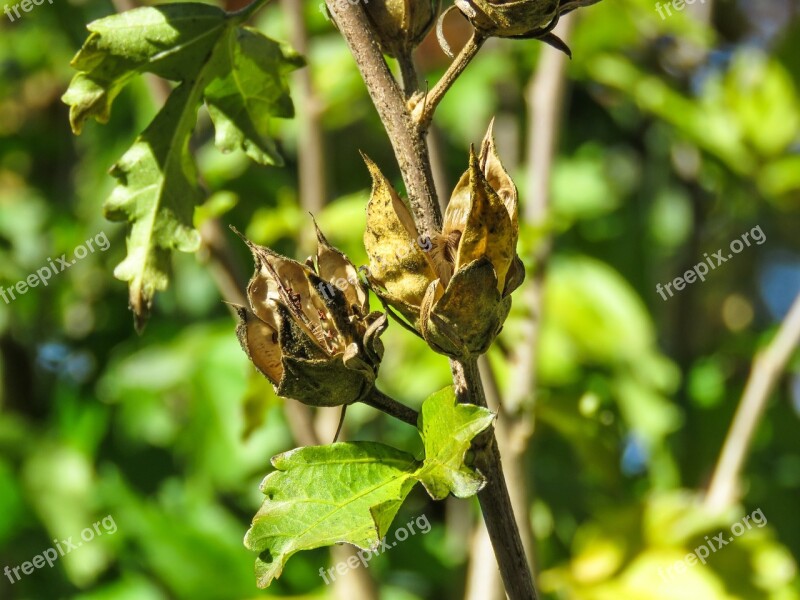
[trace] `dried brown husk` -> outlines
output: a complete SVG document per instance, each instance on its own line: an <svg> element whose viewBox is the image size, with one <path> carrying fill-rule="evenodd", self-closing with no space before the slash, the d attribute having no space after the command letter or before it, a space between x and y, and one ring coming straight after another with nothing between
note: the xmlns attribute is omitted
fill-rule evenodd
<svg viewBox="0 0 800 600"><path fill-rule="evenodd" d="M370 260L370 284L384 303L399 311L436 351L454 357L466 357L484 353L500 331L510 309L510 295L524 280L524 267L516 253L519 231L517 211L518 194L511 178L500 162L490 127L478 155L471 149L469 167L456 186L445 214L442 232L434 237L431 250L425 253L414 243L419 237L410 212L374 163L367 161L374 183L368 210L365 244Z"/></svg>
<svg viewBox="0 0 800 600"><path fill-rule="evenodd" d="M383 52L396 58L403 55L409 55L412 50L421 43L436 21L441 5L441 0L370 0L364 4L365 10L375 30L377 39Z"/></svg>
<svg viewBox="0 0 800 600"><path fill-rule="evenodd" d="M255 366L273 385L279 396L294 399L313 406L333 406L346 405L363 399L372 392L383 352L380 336L388 324L386 316L379 312L370 312L367 291L354 266L345 255L330 245L317 227L318 247L316 257L303 264L280 255L269 249L245 240L254 256L256 268L248 287L249 308L237 307L240 322L237 332L241 345ZM347 279L349 284L342 290L328 282Z"/></svg>

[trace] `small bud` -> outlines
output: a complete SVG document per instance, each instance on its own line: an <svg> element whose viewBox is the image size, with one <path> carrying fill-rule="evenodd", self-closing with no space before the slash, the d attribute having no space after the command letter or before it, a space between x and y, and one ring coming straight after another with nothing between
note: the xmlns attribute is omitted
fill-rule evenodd
<svg viewBox="0 0 800 600"><path fill-rule="evenodd" d="M375 30L383 52L393 57L409 54L416 46L420 44L435 23L439 11L441 0L369 0L365 5L365 10Z"/></svg>
<svg viewBox="0 0 800 600"><path fill-rule="evenodd" d="M469 168L456 186L445 214L443 231L434 238L429 252L412 243L418 236L410 211L375 165L367 159L368 166L373 176L373 192L368 206L365 246L370 259L370 284L385 303L395 308L410 321L434 350L452 357L462 358L484 353L500 331L510 309L512 292L523 282L524 268L516 252L518 238L517 189L497 157L491 126L478 155L471 151Z"/></svg>
<svg viewBox="0 0 800 600"><path fill-rule="evenodd" d="M330 406L347 405L365 398L372 392L383 352L383 345L379 338L388 325L386 316L379 312L370 312L367 292L355 268L346 256L330 245L317 227L318 243L317 256L302 264L245 240L254 256L257 267L248 287L249 308L237 307L240 322L237 332L241 345L258 370L272 383L278 395L314 406ZM331 283L343 281L348 283L341 289Z"/></svg>

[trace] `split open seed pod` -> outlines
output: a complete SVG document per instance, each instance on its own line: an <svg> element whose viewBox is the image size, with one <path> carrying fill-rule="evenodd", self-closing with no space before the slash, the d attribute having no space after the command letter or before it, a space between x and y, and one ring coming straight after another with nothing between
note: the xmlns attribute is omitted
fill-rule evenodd
<svg viewBox="0 0 800 600"><path fill-rule="evenodd" d="M245 239L255 259L256 269L247 289L248 307L237 307L240 320L237 332L241 345L254 365L273 385L278 396L294 399L311 406L337 406L350 404L366 398L372 392L384 351L380 337L389 323L382 312L370 312L367 290L356 269L343 253L332 247L317 227L318 253L302 264Z"/></svg>

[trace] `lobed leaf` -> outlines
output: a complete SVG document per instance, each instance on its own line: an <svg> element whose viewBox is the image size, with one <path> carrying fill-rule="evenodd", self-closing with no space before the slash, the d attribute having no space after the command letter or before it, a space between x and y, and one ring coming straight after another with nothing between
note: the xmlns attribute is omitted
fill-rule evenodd
<svg viewBox="0 0 800 600"><path fill-rule="evenodd" d="M115 277L129 283L129 302L134 314L137 331L142 329L149 314L155 291L167 288L170 250L174 249L186 252L196 251L201 239L192 224L193 208L203 197L197 183L196 169L188 150L189 138L194 127L197 108L190 112L186 109L196 91L188 84L183 84L170 95L165 105L148 128L138 137L134 144L112 168L111 173L118 182L104 206L105 216L114 221L128 221L132 225L127 241L128 255L114 270Z"/></svg>
<svg viewBox="0 0 800 600"><path fill-rule="evenodd" d="M486 484L483 476L465 464L465 456L474 438L493 423L495 415L487 409L475 405L458 403L452 385L430 396L423 404L419 425L425 448L425 462L416 475L433 499L445 499L451 493L458 498L465 498L476 494Z"/></svg>
<svg viewBox="0 0 800 600"><path fill-rule="evenodd" d="M288 559L296 552L346 542L364 549L375 549L386 534L401 505L416 483L421 482L434 499L443 499L450 493L463 498L477 493L485 483L483 476L464 465L464 457L474 436L491 425L495 415L486 409L477 406L458 404L452 386L430 396L423 405L420 429L425 448L425 460L421 463L408 453L379 443L359 442L300 448L274 457L272 463L277 470L266 477L261 486L266 498L245 537L245 546L259 553L256 563L256 573L259 587L266 587L279 576Z"/></svg>
<svg viewBox="0 0 800 600"><path fill-rule="evenodd" d="M283 165L283 160L269 136L270 117L293 118L294 108L289 93L285 75L304 64L301 58L253 29L244 27L231 31L215 56L213 67L215 78L205 89L205 100L216 131L216 146L224 152L242 148L253 161L264 165Z"/></svg>
<svg viewBox="0 0 800 600"><path fill-rule="evenodd" d="M146 324L155 292L168 286L170 251L194 252L200 245L200 236L193 227L193 211L203 197L189 145L199 107L205 99L215 125L217 146L224 151L241 148L259 164L282 164L282 160L268 134L269 118L294 116L285 75L302 64L300 57L253 29L240 26L239 19L207 4L183 3L140 8L95 21L87 27L91 33L71 64L78 70L62 100L70 106L70 123L77 135L88 118L107 123L115 97L134 76L146 72L180 82L156 117L111 170L118 183L104 207L109 219L130 222L131 230L127 241L128 255L115 271L116 277L129 283L130 304L138 331Z"/></svg>
<svg viewBox="0 0 800 600"><path fill-rule="evenodd" d="M261 489L267 497L245 537L245 545L260 554L256 562L256 573L259 587L266 587L280 574L287 561L295 552L346 542L364 549L375 549L386 533L401 504L416 483L414 473L419 465L412 455L382 444L369 442L354 442L296 449L274 457L272 463L277 470L264 479Z"/></svg>
<svg viewBox="0 0 800 600"><path fill-rule="evenodd" d="M137 74L149 72L174 81L183 81L195 77L227 26L226 14L216 7L197 3L181 3L152 7L142 7L94 21L87 26L91 34L71 63L78 72L62 99L70 108L70 122L74 133L79 134L85 121L92 117L101 123L107 123L113 101L121 89Z"/></svg>

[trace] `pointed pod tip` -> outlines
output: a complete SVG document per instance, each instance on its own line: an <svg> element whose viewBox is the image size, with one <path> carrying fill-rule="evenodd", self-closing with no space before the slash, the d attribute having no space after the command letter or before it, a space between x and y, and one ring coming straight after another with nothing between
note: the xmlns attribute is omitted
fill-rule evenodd
<svg viewBox="0 0 800 600"><path fill-rule="evenodd" d="M241 305L234 303L224 301L222 302L226 304L232 308L236 312L240 319L245 320L247 316L248 310L247 308Z"/></svg>
<svg viewBox="0 0 800 600"><path fill-rule="evenodd" d="M372 164L376 164L372 160L364 151L360 150L359 149L359 153L364 161L367 165L368 166Z"/></svg>
<svg viewBox="0 0 800 600"><path fill-rule="evenodd" d="M240 232L234 225L230 224L229 227L232 232L233 232L244 241L247 245L251 245L251 242L247 239L245 235Z"/></svg>
<svg viewBox="0 0 800 600"><path fill-rule="evenodd" d="M382 184L391 187L388 180L382 172L378 165L368 156L361 151L361 155L373 179L373 190Z"/></svg>
<svg viewBox="0 0 800 600"><path fill-rule="evenodd" d="M491 120L488 128L481 145L481 150L479 160L482 169L485 169L489 158L492 154L497 158L497 149L494 134L495 116Z"/></svg>
<svg viewBox="0 0 800 600"><path fill-rule="evenodd" d="M470 150L469 161L470 169L474 168L480 171L481 169L481 163L480 156L476 153L474 144L470 144Z"/></svg>
<svg viewBox="0 0 800 600"><path fill-rule="evenodd" d="M496 120L496 117L493 116L490 121L485 138L485 139L493 141L494 137L494 128Z"/></svg>
<svg viewBox="0 0 800 600"><path fill-rule="evenodd" d="M318 243L327 246L331 246L322 232L316 219L313 213L309 211L309 215L310 215L314 226L317 239Z"/></svg>

